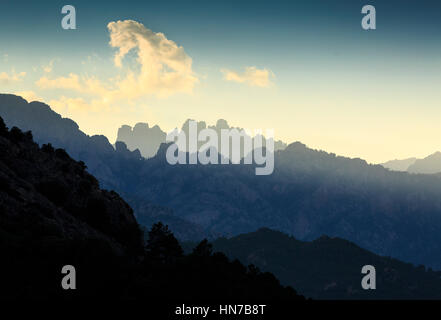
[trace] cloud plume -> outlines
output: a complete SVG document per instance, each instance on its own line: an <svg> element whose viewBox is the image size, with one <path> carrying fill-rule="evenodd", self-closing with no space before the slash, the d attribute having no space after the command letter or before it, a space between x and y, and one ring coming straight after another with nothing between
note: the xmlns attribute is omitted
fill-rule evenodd
<svg viewBox="0 0 441 320"><path fill-rule="evenodd" d="M120 75L104 80L92 77L83 76L73 73L66 77L60 77L52 79L46 76L41 77L36 83L40 88L48 89L54 88L71 90L92 95L98 97L104 101L113 102L120 100L131 100L154 94L159 97L166 97L176 93L191 93L195 85L199 81L192 69L192 60L185 52L183 47L177 45L174 41L167 39L163 33L156 33L148 29L142 24L132 20L110 22L107 26L110 37L110 46L117 49L114 58L114 65L120 69ZM131 51L136 55L136 68L124 65L123 60Z"/></svg>
<svg viewBox="0 0 441 320"><path fill-rule="evenodd" d="M232 81L234 82L248 84L246 85L257 87L268 87L272 85L272 83L270 79L274 77L274 75L271 70L265 69L259 69L253 66L249 67L246 67L243 72L238 72L233 70L223 69L221 71L224 75L224 79L227 81Z"/></svg>
<svg viewBox="0 0 441 320"><path fill-rule="evenodd" d="M136 96L153 93L159 96L166 96L178 92L191 93L193 88L198 81L192 69L192 60L185 52L183 47L177 45L174 41L167 39L163 33L156 33L148 29L142 24L132 20L127 20L123 21L111 22L107 25L110 35L110 46L119 49L115 55L114 60L115 65L121 68L123 65L123 59L130 51L134 50L137 56L137 61L140 66L140 70L137 74L131 70L127 73L127 77L118 83L118 88L124 92L129 96Z"/></svg>
<svg viewBox="0 0 441 320"><path fill-rule="evenodd" d="M15 73L17 72L13 71L11 71L13 72L10 74L3 72L0 73L0 84L5 85L9 85L18 82L22 81L25 76L26 76L26 72Z"/></svg>

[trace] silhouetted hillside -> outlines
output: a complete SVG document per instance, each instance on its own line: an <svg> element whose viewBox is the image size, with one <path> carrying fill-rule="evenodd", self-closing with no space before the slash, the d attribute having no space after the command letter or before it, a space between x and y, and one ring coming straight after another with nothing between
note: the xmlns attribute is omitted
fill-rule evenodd
<svg viewBox="0 0 441 320"><path fill-rule="evenodd" d="M278 277L283 284L294 286L307 296L319 299L441 299L441 272L426 270L423 266L417 267L391 258L379 256L361 248L350 242L342 239L323 236L311 242L303 242L282 233L268 229L261 229L256 232L240 235L229 239L221 238L213 242L214 251L225 252L229 257L238 259L245 264L254 264L262 270L269 271ZM361 286L361 268L365 265L373 265L376 269L376 290L363 290Z"/></svg>
<svg viewBox="0 0 441 320"><path fill-rule="evenodd" d="M100 182L105 188L114 189L120 187L129 188L129 186L122 186L123 181L119 178L121 171L125 171L124 164L134 165L141 159L141 155L139 151L130 152L123 143L118 143L116 149L111 145L106 137L101 135L89 136L83 133L75 122L67 118L63 118L58 114L51 110L49 106L43 103L37 102L26 103L27 101L17 96L4 94L0 96L0 115L4 120L7 126L11 127L15 126L25 131L31 130L36 141L39 145L50 143L55 147L65 149L72 158L86 162L89 170L98 178Z"/></svg>
<svg viewBox="0 0 441 320"><path fill-rule="evenodd" d="M0 94L0 115L9 127L16 126L26 131L32 131L35 141L41 145L51 143L54 147L65 149L68 154L76 160L82 161L87 165L88 171L96 177L103 188L117 190L135 209L135 217L149 228L153 222L160 220L169 225L182 239L191 240L201 239L211 234L204 232L198 232L197 238L192 237L192 233L178 232L182 230L188 230L189 221L183 221L178 217L173 216L172 210L147 201L146 197L136 197L132 194L135 187L135 182L138 178L138 172L144 163L139 150L129 151L124 142L117 141L114 148L104 136L89 136L83 133L75 122L70 119L62 117L50 109L48 105L38 102L29 103L21 97L7 94ZM194 227L202 229L193 223ZM167 211L167 215L162 214Z"/></svg>
<svg viewBox="0 0 441 320"><path fill-rule="evenodd" d="M30 132L22 133L20 129L15 127L7 131L2 119L0 125L0 171L2 236L10 237L11 241L27 241L31 242L41 240L42 235L56 239L68 239L72 240L86 238L104 239L116 249L122 250L121 244L134 249L140 245L141 234L131 208L114 192L100 189L97 181L93 176L86 172L84 163L72 160L63 149L54 149L50 144L40 147L32 141L32 136ZM22 232L17 233L11 232L19 226Z"/></svg>
<svg viewBox="0 0 441 320"><path fill-rule="evenodd" d="M254 165L169 165L165 158L166 145L162 145L155 157L147 160L137 157L122 156L131 152L114 150L107 141L105 148L85 147L83 160L104 187L114 189L129 201L134 208L138 220L151 221L156 213L141 208L167 207L171 209L174 222L184 221L201 229L201 237L213 235L235 235L267 227L293 235L302 240L312 240L324 234L349 240L375 253L394 257L405 261L441 269L441 179L436 175L416 175L390 171L379 165L368 165L364 160L341 157L325 152L310 149L298 142L291 144L284 150L275 152L275 170L271 176L255 176ZM8 114L9 121L22 121L27 123L27 129L39 128L36 132L47 130L57 136L56 126L47 121L37 122L27 114L29 108L34 113L54 113L40 104L28 104L18 97L0 96L0 114ZM12 113L16 103L22 112ZM97 161L103 164L97 167L88 165ZM185 224L179 224L179 230L186 230ZM70 140L65 141L68 153ZM89 143L97 143L89 137ZM191 230L188 239L195 233Z"/></svg>
<svg viewBox="0 0 441 320"><path fill-rule="evenodd" d="M237 301L290 301L301 299L292 288L281 287L274 275L259 272L255 267L245 267L237 261L231 262L222 254L212 254L209 245L203 242L191 255L184 255L176 239L166 226L156 223L148 234L146 246L131 209L115 192L100 189L97 180L85 171L85 163L73 161L64 150L45 145L40 148L33 140L30 132L25 133L15 127L9 131L0 117L0 252L1 256L0 273L0 299L58 299L88 298L96 300L121 299L141 299L147 308L157 302L174 303L218 301L222 299ZM65 291L61 288L62 268L67 264L76 268L77 289Z"/></svg>
<svg viewBox="0 0 441 320"><path fill-rule="evenodd" d="M146 177L136 190L137 196L150 195L148 199L173 209L175 215L196 223L214 233L232 235L252 231L264 226L295 235L298 239L311 240L325 234L350 240L365 248L382 255L388 255L417 264L425 263L434 267L441 267L441 180L436 176L413 175L389 171L380 166L368 165L364 160L339 157L325 152L312 150L300 143L293 143L284 150L275 153L275 172L269 176L255 176L253 166L227 165L169 166L160 150L156 157L146 161L139 174Z"/></svg>

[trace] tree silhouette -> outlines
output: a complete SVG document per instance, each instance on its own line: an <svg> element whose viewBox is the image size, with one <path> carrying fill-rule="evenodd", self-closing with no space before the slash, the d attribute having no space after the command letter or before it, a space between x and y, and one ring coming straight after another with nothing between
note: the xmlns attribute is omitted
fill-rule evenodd
<svg viewBox="0 0 441 320"><path fill-rule="evenodd" d="M148 234L148 238L146 248L147 254L151 259L158 260L162 262L167 262L175 260L178 258L183 256L183 251L178 241L173 234L169 229L167 225L163 225L160 221L159 223L154 224Z"/></svg>
<svg viewBox="0 0 441 320"><path fill-rule="evenodd" d="M208 257L212 255L213 251L213 247L211 243L209 243L207 239L203 239L194 249L193 248L192 255L200 257Z"/></svg>

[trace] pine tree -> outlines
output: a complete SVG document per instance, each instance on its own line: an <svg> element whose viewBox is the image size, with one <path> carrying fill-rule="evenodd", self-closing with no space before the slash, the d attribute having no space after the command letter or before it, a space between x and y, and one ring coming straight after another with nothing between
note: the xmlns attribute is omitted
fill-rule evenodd
<svg viewBox="0 0 441 320"><path fill-rule="evenodd" d="M157 222L159 223L154 224L148 234L148 238L146 248L147 253L150 258L164 262L173 261L183 256L183 251L178 241L173 234L169 229L167 225L164 226L161 222Z"/></svg>

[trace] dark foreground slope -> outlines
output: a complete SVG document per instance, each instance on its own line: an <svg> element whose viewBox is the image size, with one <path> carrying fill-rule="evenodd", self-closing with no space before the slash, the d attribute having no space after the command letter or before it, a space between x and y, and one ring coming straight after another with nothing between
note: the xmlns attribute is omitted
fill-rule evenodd
<svg viewBox="0 0 441 320"><path fill-rule="evenodd" d="M16 128L8 130L0 117L0 299L17 299L22 298L45 299L50 298L137 299L144 298L147 305L157 301L176 303L245 299L254 301L289 300L301 299L293 289L281 287L272 274L258 272L255 268L247 268L238 262L231 262L222 254L212 254L206 246L202 245L192 254L184 256L178 242L167 228L157 223L149 233L146 247L139 227L129 206L117 193L100 189L97 180L85 171L85 163L73 161L64 150L45 145L41 148L33 141L31 132L24 133ZM76 268L77 290L62 290L61 281L64 276L61 272L64 265L72 265Z"/></svg>
<svg viewBox="0 0 441 320"><path fill-rule="evenodd" d="M271 272L279 278L282 284L294 286L307 296L319 299L441 299L441 272L426 270L423 266L417 267L391 258L379 256L361 248L348 241L337 238L322 237L311 242L303 242L279 232L268 229L261 229L256 232L241 235L230 239L222 238L213 242L214 250L226 253L229 257L238 259L244 264L254 264L263 270ZM373 265L376 269L376 290L363 290L361 286L362 277L361 270L364 265Z"/></svg>
<svg viewBox="0 0 441 320"><path fill-rule="evenodd" d="M139 180L139 171L144 162L139 150L129 151L124 142L117 141L114 148L105 136L99 135L89 136L82 132L74 121L60 116L44 103L34 101L29 103L21 97L8 94L0 94L0 115L9 128L15 126L25 131L31 130L35 141L40 145L51 143L54 147L64 149L73 159L82 161L87 165L88 171L96 177L102 187L111 190L116 190L130 204L139 223L149 228L154 221L162 221L170 226L180 239L195 240L200 240L210 235L206 231L196 224L174 215L172 210L156 203L152 204L145 195L136 196L134 191L138 187L135 182Z"/></svg>

